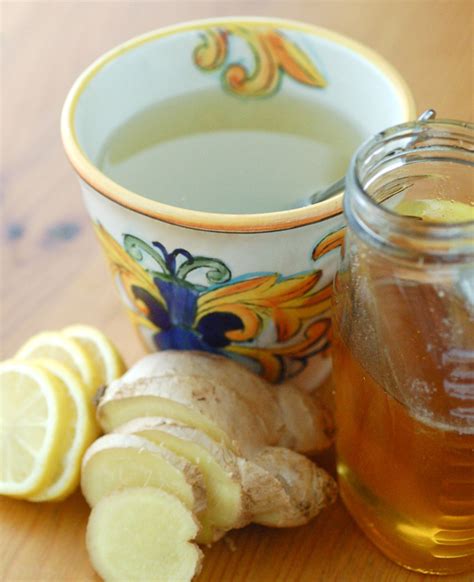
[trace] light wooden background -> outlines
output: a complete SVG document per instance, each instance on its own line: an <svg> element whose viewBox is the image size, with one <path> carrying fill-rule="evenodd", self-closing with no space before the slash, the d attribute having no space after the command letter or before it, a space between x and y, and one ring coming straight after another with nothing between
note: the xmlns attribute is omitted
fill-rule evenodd
<svg viewBox="0 0 474 582"><path fill-rule="evenodd" d="M400 71L413 90L419 110L435 106L440 116L473 120L474 70L474 3L468 0L396 0L270 1L223 0L211 2L170 0L150 2L1 2L2 46L1 95L1 254L0 349L2 358L10 357L28 336L43 329L56 329L77 321L93 324L110 334L132 363L142 352L114 293L80 199L78 185L62 151L59 134L59 114L65 94L80 71L102 52L134 35L164 25L194 18L244 14L289 17L328 27L366 43L390 60ZM385 559L359 532L339 502L305 528L276 531L253 526L229 535L233 543L220 542L208 551L200 581L225 582L377 582L435 580L405 571ZM84 531L88 510L79 493L68 501L57 505L36 505L4 499L0 501L0 578L1 582L28 581L83 582L97 580L87 560L84 545ZM449 580L473 580L470 575Z"/></svg>

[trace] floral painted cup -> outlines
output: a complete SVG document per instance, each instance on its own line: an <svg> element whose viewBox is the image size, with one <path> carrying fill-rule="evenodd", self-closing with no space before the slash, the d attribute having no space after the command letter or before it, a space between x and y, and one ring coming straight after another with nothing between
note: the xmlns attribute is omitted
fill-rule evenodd
<svg viewBox="0 0 474 582"><path fill-rule="evenodd" d="M338 265L338 251L344 232L341 195L314 205L289 210L259 214L226 214L196 211L151 200L114 182L97 168L100 150L113 130L133 115L162 100L204 89L227 93L229 99L269 103L279 94L314 100L315 106L329 106L357 124L365 138L384 128L414 118L415 112L412 97L403 80L381 57L357 43L331 31L291 21L255 18L231 18L191 22L158 30L131 40L100 57L79 77L67 97L62 116L62 137L67 154L80 179L83 196L124 304L147 349L193 349L222 354L244 363L274 383L290 379L310 390L318 385L329 375L330 318L329 313L332 281Z"/></svg>

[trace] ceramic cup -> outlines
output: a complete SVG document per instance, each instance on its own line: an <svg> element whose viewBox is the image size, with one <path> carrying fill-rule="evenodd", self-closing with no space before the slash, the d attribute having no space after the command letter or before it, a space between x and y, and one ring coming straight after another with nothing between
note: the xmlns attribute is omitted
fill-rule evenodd
<svg viewBox="0 0 474 582"><path fill-rule="evenodd" d="M158 30L133 39L100 57L76 81L65 102L62 118L62 136L66 152L80 179L83 196L97 235L110 264L114 280L124 304L147 349L195 349L221 354L242 362L274 383L293 378L297 384L312 390L330 374L330 309L331 288L344 228L341 195L315 205L278 212L233 215L190 210L146 198L111 180L98 169L98 156L110 133L133 115L162 100L204 89L227 93L228 98L268 103L280 94L314 100L315 105L342 112L367 137L391 125L413 119L416 113L410 91L395 70L378 55L357 43L333 32L293 21L256 18L231 18L191 22Z"/></svg>

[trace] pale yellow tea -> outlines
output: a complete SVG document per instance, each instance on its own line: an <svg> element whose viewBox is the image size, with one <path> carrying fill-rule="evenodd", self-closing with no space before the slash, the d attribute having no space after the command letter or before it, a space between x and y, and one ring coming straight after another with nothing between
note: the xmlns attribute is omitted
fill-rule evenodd
<svg viewBox="0 0 474 582"><path fill-rule="evenodd" d="M269 212L292 208L300 200L329 185L345 174L351 155L362 140L362 134L351 122L339 114L312 101L281 94L265 99L241 99L213 89L171 98L144 110L128 120L111 135L102 150L98 166L114 181L142 196L168 204L190 209L224 213L250 213Z"/></svg>

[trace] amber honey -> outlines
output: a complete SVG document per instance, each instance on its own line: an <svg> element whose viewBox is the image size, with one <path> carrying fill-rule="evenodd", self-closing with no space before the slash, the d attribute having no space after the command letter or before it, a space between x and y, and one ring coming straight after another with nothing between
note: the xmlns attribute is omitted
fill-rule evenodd
<svg viewBox="0 0 474 582"><path fill-rule="evenodd" d="M370 370L364 368L342 338L336 315L335 328L334 362L336 393L338 468L342 498L353 516L363 530L388 557L405 566L423 572L446 573L466 572L474 568L474 430L436 421L436 414L419 416L403 404L388 391L389 387L375 380ZM470 372L462 362L462 352L452 356L461 360L455 368L465 385ZM432 376L426 384L444 381L437 370L432 367ZM411 355L416 362L416 354Z"/></svg>

